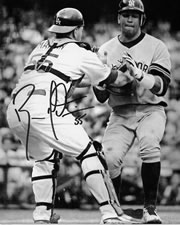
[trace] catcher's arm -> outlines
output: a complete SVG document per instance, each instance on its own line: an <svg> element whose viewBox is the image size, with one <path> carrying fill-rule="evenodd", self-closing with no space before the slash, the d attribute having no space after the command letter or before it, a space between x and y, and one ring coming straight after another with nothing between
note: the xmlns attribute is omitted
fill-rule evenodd
<svg viewBox="0 0 180 225"><path fill-rule="evenodd" d="M112 93L114 92L110 90L115 87L118 88L122 87L129 83L131 83L134 79L129 73L127 70L127 69L126 65L124 65L119 69L121 70L112 70L111 73L107 79L106 77L106 80L100 82L99 85L95 86L93 86L93 90L95 95L97 99L100 103L104 103L109 97L110 93Z"/></svg>
<svg viewBox="0 0 180 225"><path fill-rule="evenodd" d="M84 74L80 80L76 87L78 88L82 88L91 86L91 82L88 76Z"/></svg>

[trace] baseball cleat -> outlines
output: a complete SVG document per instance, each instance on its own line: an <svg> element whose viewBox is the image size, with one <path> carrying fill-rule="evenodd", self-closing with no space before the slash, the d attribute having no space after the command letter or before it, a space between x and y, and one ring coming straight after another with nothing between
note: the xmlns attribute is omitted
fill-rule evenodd
<svg viewBox="0 0 180 225"><path fill-rule="evenodd" d="M121 222L123 221L118 218L120 217L111 217L113 218L108 218L103 220L101 223L102 224L124 224L124 222Z"/></svg>
<svg viewBox="0 0 180 225"><path fill-rule="evenodd" d="M39 224L58 224L58 220L60 219L60 216L55 213L51 216L50 220L34 220L34 223Z"/></svg>
<svg viewBox="0 0 180 225"><path fill-rule="evenodd" d="M48 220L34 220L34 223L37 224L47 224L51 222Z"/></svg>
<svg viewBox="0 0 180 225"><path fill-rule="evenodd" d="M121 214L123 215L117 217L113 217L107 218L101 221L101 224L138 224L142 223L142 220L134 218L124 214Z"/></svg>
<svg viewBox="0 0 180 225"><path fill-rule="evenodd" d="M149 206L143 209L143 217L144 223L149 224L161 224L162 222L161 218L159 216L156 211L156 208L153 206Z"/></svg>
<svg viewBox="0 0 180 225"><path fill-rule="evenodd" d="M135 218L130 216L123 213L120 217L119 215L118 217L123 223L135 224L139 224L143 222L141 221L143 220Z"/></svg>
<svg viewBox="0 0 180 225"><path fill-rule="evenodd" d="M53 224L58 224L58 220L60 220L60 216L55 213L51 216L50 221L50 223Z"/></svg>
<svg viewBox="0 0 180 225"><path fill-rule="evenodd" d="M126 208L128 209L123 209L124 214L125 214L134 218L138 219L142 219L143 217L143 209L140 208L136 209L130 208Z"/></svg>

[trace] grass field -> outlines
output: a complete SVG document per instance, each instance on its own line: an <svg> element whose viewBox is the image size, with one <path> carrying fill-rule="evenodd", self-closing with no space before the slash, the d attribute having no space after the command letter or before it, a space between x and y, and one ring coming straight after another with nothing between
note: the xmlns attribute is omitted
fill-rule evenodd
<svg viewBox="0 0 180 225"><path fill-rule="evenodd" d="M59 224L99 224L100 220L100 212L97 210L81 210L75 209L71 210L67 209L55 209L55 212L59 214L61 217L61 221L60 219ZM3 224L31 224L33 223L32 216L32 209L25 210L19 209L0 209L0 225ZM169 207L158 207L158 212L162 219L163 220L163 224L180 224L180 206L172 207L167 206ZM126 206L128 207L123 206L122 208L130 208L130 206ZM138 208L135 206L133 206L134 209Z"/></svg>

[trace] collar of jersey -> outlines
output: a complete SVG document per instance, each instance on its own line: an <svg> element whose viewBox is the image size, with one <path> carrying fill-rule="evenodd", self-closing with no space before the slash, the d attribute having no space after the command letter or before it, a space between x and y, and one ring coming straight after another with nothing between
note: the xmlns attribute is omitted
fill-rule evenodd
<svg viewBox="0 0 180 225"><path fill-rule="evenodd" d="M141 33L138 38L130 42L126 42L125 44L125 42L121 42L119 37L118 35L118 39L120 43L128 48L130 48L136 45L137 44L144 38L145 34L146 33L142 32Z"/></svg>
<svg viewBox="0 0 180 225"><path fill-rule="evenodd" d="M60 39L52 38L54 39L49 39L49 43L50 47L53 43L57 43L57 47L59 47L67 43L76 43L77 41L73 39L69 38L64 38Z"/></svg>

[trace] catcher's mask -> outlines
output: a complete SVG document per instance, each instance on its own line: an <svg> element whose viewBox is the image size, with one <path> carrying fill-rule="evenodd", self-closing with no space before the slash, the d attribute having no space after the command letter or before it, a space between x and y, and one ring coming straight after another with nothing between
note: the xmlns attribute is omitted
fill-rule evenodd
<svg viewBox="0 0 180 225"><path fill-rule="evenodd" d="M118 13L121 14L122 12L129 11L134 11L139 13L141 17L140 22L140 26L143 26L145 22L146 17L145 16L144 6L141 0L122 0L119 2L119 6Z"/></svg>
<svg viewBox="0 0 180 225"><path fill-rule="evenodd" d="M64 8L57 12L56 15L54 19L54 23L49 29L50 32L57 33L68 33L75 29L76 27L83 26L84 24L84 20L82 15L80 11L74 8Z"/></svg>

